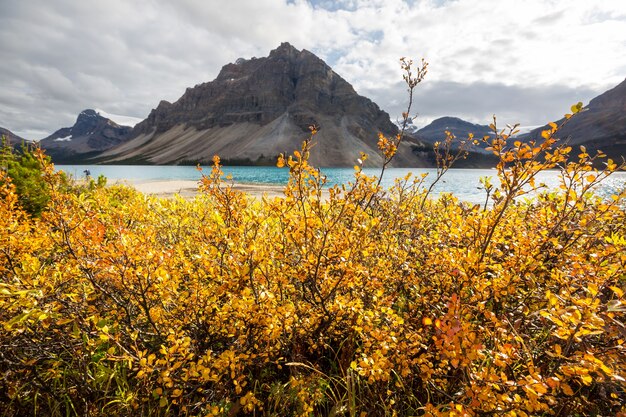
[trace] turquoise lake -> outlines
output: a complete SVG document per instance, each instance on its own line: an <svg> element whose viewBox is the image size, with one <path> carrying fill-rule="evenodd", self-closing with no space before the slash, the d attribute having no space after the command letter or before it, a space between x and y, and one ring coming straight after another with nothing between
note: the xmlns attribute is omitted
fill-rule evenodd
<svg viewBox="0 0 626 417"><path fill-rule="evenodd" d="M56 170L62 170L75 178L80 178L84 176L84 171L89 170L93 178L103 175L113 182L123 180L132 183L151 181L178 180L199 180L202 174L193 166L142 166L108 165L56 165ZM449 192L466 201L475 202L484 201L485 193L479 181L480 177L493 177L493 183L497 185L496 171L488 169L450 169L434 189L435 193ZM288 168L266 167L234 166L222 168L225 174L230 174L235 182L254 184L286 184L288 177ZM410 172L417 176L427 172L427 179L434 179L436 170L419 168L390 168L385 171L382 183L386 188L392 186L396 178L401 178ZM329 185L347 183L354 180L354 170L350 168L322 168L321 173L326 176ZM626 186L626 172L620 172L615 174L606 181L598 191L604 195L614 193ZM558 174L556 170L539 173L538 182L543 182L549 187L558 187ZM369 175L379 176L380 168L368 168L363 171ZM203 167L206 173L210 172L210 167Z"/></svg>

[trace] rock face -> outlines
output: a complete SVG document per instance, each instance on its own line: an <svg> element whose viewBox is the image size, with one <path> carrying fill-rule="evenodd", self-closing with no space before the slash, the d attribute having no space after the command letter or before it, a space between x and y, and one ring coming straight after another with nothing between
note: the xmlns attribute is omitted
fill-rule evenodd
<svg viewBox="0 0 626 417"><path fill-rule="evenodd" d="M119 125L107 118L103 117L94 110L88 109L81 112L73 126L60 129L51 135L41 140L40 145L56 163L69 163L83 161L117 145L127 140L131 131L130 127Z"/></svg>
<svg viewBox="0 0 626 417"><path fill-rule="evenodd" d="M309 136L309 125L316 125L319 129L310 160L316 166L353 166L361 151L370 155L369 164L378 165L382 162L376 145L379 131L393 137L398 131L388 115L370 100L357 94L351 85L334 72L326 63L309 51L296 49L285 42L264 58L240 59L223 67L215 80L190 88L174 103L163 101L149 115L147 119L135 126L131 134L131 140L102 154L103 162L138 162L158 164L207 163L218 154L226 164L274 164L278 155L299 149L301 142ZM422 166L426 164L411 151L419 142L408 139L400 148L395 162L396 166Z"/></svg>
<svg viewBox="0 0 626 417"><path fill-rule="evenodd" d="M626 79L622 83L591 100L584 111L573 116L559 132L558 137L562 139L568 139L570 145L584 145L591 156L599 149L606 153L608 157L618 161L626 157ZM529 138L539 138L541 133L546 127L542 127L529 132ZM562 124L564 118L555 123Z"/></svg>

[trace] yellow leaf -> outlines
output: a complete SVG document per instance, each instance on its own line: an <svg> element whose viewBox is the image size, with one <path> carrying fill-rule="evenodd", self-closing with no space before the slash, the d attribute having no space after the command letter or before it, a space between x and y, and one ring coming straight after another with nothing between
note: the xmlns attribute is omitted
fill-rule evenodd
<svg viewBox="0 0 626 417"><path fill-rule="evenodd" d="M573 114L575 114L581 111L583 106L582 102L578 102L577 104L571 106L571 110Z"/></svg>
<svg viewBox="0 0 626 417"><path fill-rule="evenodd" d="M600 367L604 373L605 372L607 375L611 376L613 373L612 369L607 366L602 362L600 362Z"/></svg>
<svg viewBox="0 0 626 417"><path fill-rule="evenodd" d="M582 374L584 375L580 375L580 377L582 381L585 385L589 385L593 382L593 378L588 374Z"/></svg>
<svg viewBox="0 0 626 417"><path fill-rule="evenodd" d="M549 291L547 291L546 297L548 300L550 305L553 306L557 305L558 301L558 300L557 296L556 296Z"/></svg>
<svg viewBox="0 0 626 417"><path fill-rule="evenodd" d="M619 298L623 297L624 293L624 291L620 288L616 286L611 286L609 287Z"/></svg>
<svg viewBox="0 0 626 417"><path fill-rule="evenodd" d="M541 394L545 394L547 391L545 384L541 383L535 383L537 384L533 384L533 388L537 393Z"/></svg>
<svg viewBox="0 0 626 417"><path fill-rule="evenodd" d="M597 295L598 291L598 287L597 285L593 283L589 283L587 287L588 290L590 294L594 297Z"/></svg>
<svg viewBox="0 0 626 417"><path fill-rule="evenodd" d="M562 389L564 394L568 396L573 396L574 394L574 393L571 387L566 383L562 383L561 386Z"/></svg>

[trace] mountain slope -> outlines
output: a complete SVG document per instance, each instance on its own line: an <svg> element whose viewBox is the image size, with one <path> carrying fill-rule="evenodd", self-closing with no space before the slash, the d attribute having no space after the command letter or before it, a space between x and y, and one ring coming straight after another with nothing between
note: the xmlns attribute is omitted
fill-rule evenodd
<svg viewBox="0 0 626 417"><path fill-rule="evenodd" d="M559 132L559 138L568 140L571 145L585 145L588 152L592 155L599 149L606 153L609 158L619 161L622 157L626 158L626 79L622 83L591 100L584 111L574 115ZM529 134L530 138L539 138L542 131L548 126L533 130ZM556 124L561 124L565 119L561 119Z"/></svg>
<svg viewBox="0 0 626 417"><path fill-rule="evenodd" d="M300 51L287 43L283 43L264 58L241 59L224 66L215 80L190 88L174 103L163 101L150 114L147 119L135 126L131 134L131 140L103 154L101 161L111 163L127 161L159 164L208 163L216 153L225 163L242 164L274 164L279 153L289 153L300 147L302 141L309 136L309 125L319 127L310 161L317 166L353 166L360 152L369 153L369 164L378 165L382 162L377 148L378 132L394 137L398 130L385 112L370 100L357 94L351 85L334 72L327 64L309 51ZM409 138L400 148L394 164L406 166L423 166L428 163L412 153L412 148L421 144Z"/></svg>
<svg viewBox="0 0 626 417"><path fill-rule="evenodd" d="M30 142L18 136L9 130L5 128L0 127L0 137L6 138L6 139L10 145L15 146L20 144L23 142Z"/></svg>
<svg viewBox="0 0 626 417"><path fill-rule="evenodd" d="M68 163L82 161L125 141L132 130L127 126L121 126L109 119L102 116L94 110L88 109L81 112L73 126L60 129L51 135L41 140L40 145L56 163Z"/></svg>
<svg viewBox="0 0 626 417"><path fill-rule="evenodd" d="M456 117L445 116L434 120L428 125L416 131L417 136L418 135L424 140L432 144L437 141L443 141L445 138L445 131L449 131L459 139L465 139L471 132L476 139L480 139L484 136L493 134L492 133L488 125L480 125L471 123Z"/></svg>

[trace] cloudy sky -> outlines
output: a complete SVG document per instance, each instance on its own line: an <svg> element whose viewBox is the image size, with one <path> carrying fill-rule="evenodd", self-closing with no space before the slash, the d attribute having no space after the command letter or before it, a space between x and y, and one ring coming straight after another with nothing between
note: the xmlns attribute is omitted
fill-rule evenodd
<svg viewBox="0 0 626 417"><path fill-rule="evenodd" d="M88 0L0 0L0 126L29 139L41 139L59 128L72 125L81 109L94 108L113 114L142 119L163 99L175 102L188 87L215 79L222 65L243 58L266 56L283 41L317 54L362 95L368 96L395 119L402 111L406 98L397 61L402 56L429 61L429 74L416 93L417 125L422 126L438 116L451 115L487 125L494 113L500 122L536 125L561 117L572 103L590 99L624 80L626 76L626 2L622 0L273 0Z"/></svg>

